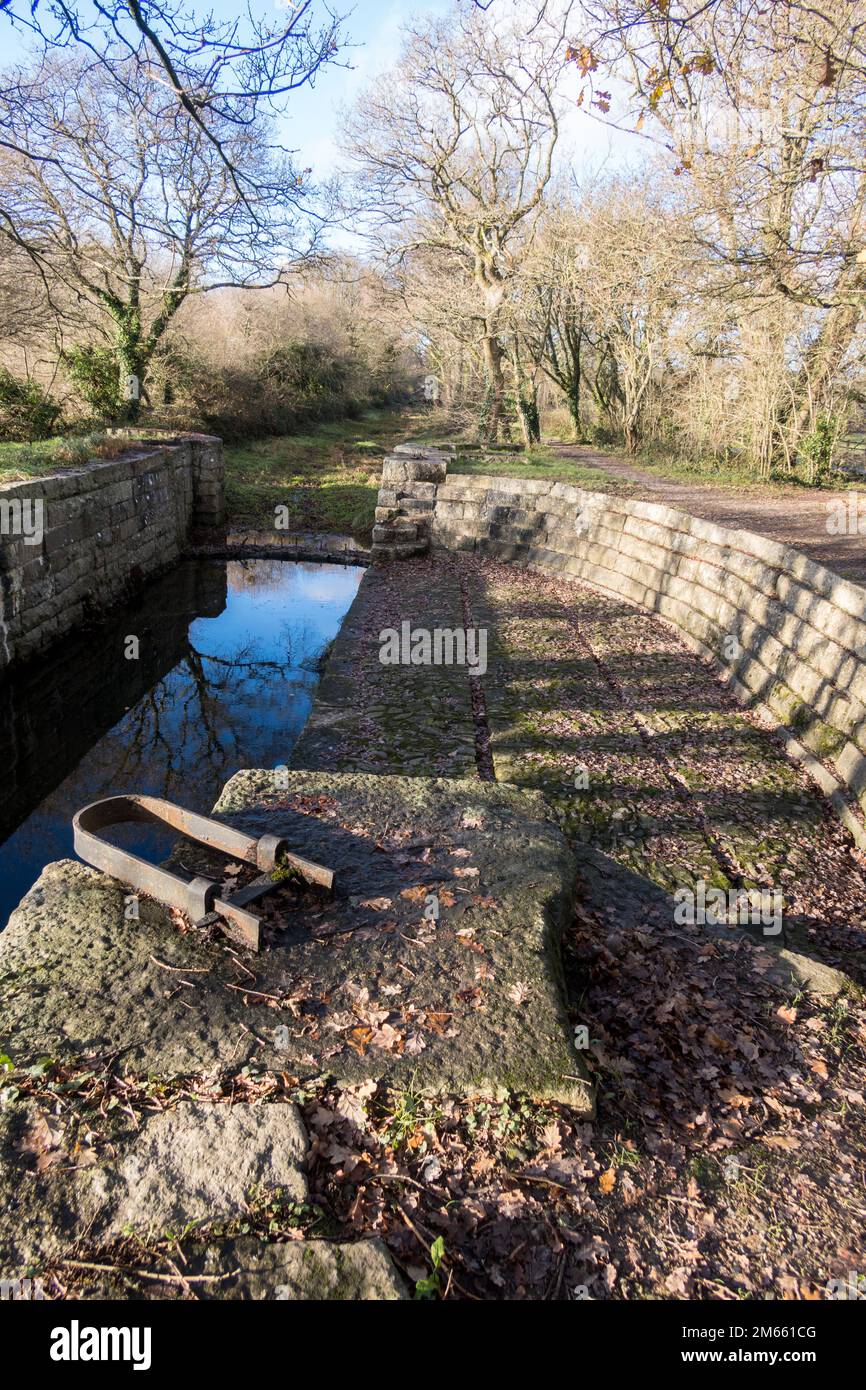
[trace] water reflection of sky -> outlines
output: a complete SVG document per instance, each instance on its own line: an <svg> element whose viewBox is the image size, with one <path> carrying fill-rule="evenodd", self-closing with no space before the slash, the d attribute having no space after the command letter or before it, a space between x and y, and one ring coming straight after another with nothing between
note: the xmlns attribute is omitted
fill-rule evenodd
<svg viewBox="0 0 866 1390"><path fill-rule="evenodd" d="M37 877L45 863L72 855L71 816L83 805L107 795L130 791L159 795L196 810L209 811L226 779L242 767L272 767L286 763L309 715L318 679L315 663L337 632L358 588L363 571L338 565L253 560L227 564L227 604L220 616L192 618L180 659L106 732L0 848L0 926ZM144 827L127 827L112 837L143 855L165 857L171 841ZM136 614L130 613L128 631L136 632ZM56 729L56 739L63 741L63 728Z"/></svg>

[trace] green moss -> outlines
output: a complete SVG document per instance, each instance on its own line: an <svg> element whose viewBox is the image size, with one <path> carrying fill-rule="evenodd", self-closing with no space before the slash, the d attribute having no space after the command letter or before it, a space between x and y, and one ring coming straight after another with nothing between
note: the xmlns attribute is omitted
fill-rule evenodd
<svg viewBox="0 0 866 1390"><path fill-rule="evenodd" d="M812 746L819 757L832 759L844 746L847 740L844 734L821 721L817 721L813 733Z"/></svg>

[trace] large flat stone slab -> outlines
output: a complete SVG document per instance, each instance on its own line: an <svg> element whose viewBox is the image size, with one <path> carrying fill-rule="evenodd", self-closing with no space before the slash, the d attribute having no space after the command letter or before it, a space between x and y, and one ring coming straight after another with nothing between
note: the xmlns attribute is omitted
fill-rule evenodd
<svg viewBox="0 0 866 1390"><path fill-rule="evenodd" d="M243 1215L249 1193L279 1189L288 1201L304 1202L308 1188L303 1169L308 1146L306 1132L296 1108L287 1104L233 1105L191 1103L149 1118L117 1167L117 1179L123 1193L112 1210L108 1234L119 1235L129 1226L141 1232L183 1228L192 1222L204 1222Z"/></svg>
<svg viewBox="0 0 866 1390"><path fill-rule="evenodd" d="M215 1067L234 1069L251 1060L304 1080L326 1073L344 1084L373 1079L459 1094L501 1094L510 1089L590 1109L591 1091L571 1042L561 983L559 940L570 906L575 863L540 794L478 782L294 772L286 789L275 789L273 773L252 771L236 775L218 803L217 812L250 832L284 835L297 852L337 870L337 897L330 903L289 883L266 901L270 915L262 954L245 956L220 936L187 929L157 904L143 903L139 922L124 919L124 889L106 877L69 861L48 867L0 936L0 1047L20 1066L40 1056L112 1056L120 1071L188 1074Z"/></svg>

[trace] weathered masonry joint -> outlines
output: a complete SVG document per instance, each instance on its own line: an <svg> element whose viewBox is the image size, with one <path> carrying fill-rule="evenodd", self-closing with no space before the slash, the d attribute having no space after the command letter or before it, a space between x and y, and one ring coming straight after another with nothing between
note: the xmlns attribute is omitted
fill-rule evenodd
<svg viewBox="0 0 866 1390"><path fill-rule="evenodd" d="M454 445L420 445L405 444L397 446L384 462L381 487L378 497L373 534L372 558L378 562L409 558L426 553L429 549L438 486L446 481L448 461L453 455Z"/></svg>

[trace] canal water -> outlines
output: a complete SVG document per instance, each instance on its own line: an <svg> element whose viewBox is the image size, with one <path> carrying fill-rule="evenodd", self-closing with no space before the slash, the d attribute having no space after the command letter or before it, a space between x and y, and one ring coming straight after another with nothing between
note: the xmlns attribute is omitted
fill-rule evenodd
<svg viewBox="0 0 866 1390"><path fill-rule="evenodd" d="M254 559L187 561L150 586L138 602L114 613L109 623L55 645L48 656L0 682L0 929L47 862L73 856L71 819L77 809L106 795L149 792L207 814L230 775L244 768L286 765L311 709L322 660L357 591L364 570L335 564ZM127 826L111 832L111 838L145 856L166 858L175 837L148 827Z"/></svg>

